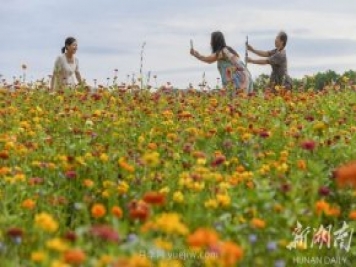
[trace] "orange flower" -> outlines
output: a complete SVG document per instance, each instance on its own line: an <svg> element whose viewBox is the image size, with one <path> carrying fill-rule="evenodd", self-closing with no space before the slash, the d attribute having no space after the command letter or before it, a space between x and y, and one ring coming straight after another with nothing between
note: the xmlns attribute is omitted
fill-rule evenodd
<svg viewBox="0 0 356 267"><path fill-rule="evenodd" d="M165 202L165 195L163 193L157 192L148 192L143 196L143 200L147 203L155 205L163 205Z"/></svg>
<svg viewBox="0 0 356 267"><path fill-rule="evenodd" d="M10 173L11 171L11 169L7 167L1 167L0 170L0 175L6 175Z"/></svg>
<svg viewBox="0 0 356 267"><path fill-rule="evenodd" d="M152 150L156 150L157 148L157 144L155 143L149 143L147 146L148 148Z"/></svg>
<svg viewBox="0 0 356 267"><path fill-rule="evenodd" d="M339 216L341 212L339 207L332 207L330 208L326 211L326 215L331 216L337 217Z"/></svg>
<svg viewBox="0 0 356 267"><path fill-rule="evenodd" d="M264 220L256 218L253 218L250 223L250 224L252 227L261 229L265 228L266 224L266 222Z"/></svg>
<svg viewBox="0 0 356 267"><path fill-rule="evenodd" d="M36 207L36 202L34 200L30 199L27 199L23 201L21 205L22 207L30 210L34 209L35 205Z"/></svg>
<svg viewBox="0 0 356 267"><path fill-rule="evenodd" d="M219 240L219 237L216 231L211 229L205 228L199 228L193 233L188 236L187 241L188 245L191 247L195 247L199 248L204 247L209 247L213 246L217 244Z"/></svg>
<svg viewBox="0 0 356 267"><path fill-rule="evenodd" d="M91 213L94 218L100 218L104 216L105 216L106 212L106 209L104 205L100 204L94 204L91 210Z"/></svg>
<svg viewBox="0 0 356 267"><path fill-rule="evenodd" d="M149 207L147 203L143 201L138 201L134 200L129 203L129 215L131 219L138 219L142 221L146 220L149 216Z"/></svg>
<svg viewBox="0 0 356 267"><path fill-rule="evenodd" d="M349 219L352 220L356 220L356 210L354 210L350 212L349 215Z"/></svg>
<svg viewBox="0 0 356 267"><path fill-rule="evenodd" d="M336 180L338 187L353 186L351 187L356 188L356 161L353 161L349 163L342 166L341 166L334 171L333 175Z"/></svg>
<svg viewBox="0 0 356 267"><path fill-rule="evenodd" d="M319 215L323 213L325 213L325 214L329 211L330 207L329 203L328 203L323 200L318 201L315 205L316 213Z"/></svg>
<svg viewBox="0 0 356 267"><path fill-rule="evenodd" d="M117 206L113 206L115 207L112 207L111 212L114 216L118 218L122 218L123 214L123 212L121 208Z"/></svg>
<svg viewBox="0 0 356 267"><path fill-rule="evenodd" d="M223 266L236 266L236 263L241 260L242 260L243 256L243 251L241 247L232 242L227 241L229 242L224 242L221 246L221 257L223 262Z"/></svg>
<svg viewBox="0 0 356 267"><path fill-rule="evenodd" d="M124 160L126 159L120 158L118 161L119 166L123 169L131 173L135 171L135 170L134 166L131 165Z"/></svg>
<svg viewBox="0 0 356 267"><path fill-rule="evenodd" d="M302 170L306 170L307 169L307 165L305 160L299 160L298 159L297 164L298 169Z"/></svg>
<svg viewBox="0 0 356 267"><path fill-rule="evenodd" d="M78 249L73 249L65 252L63 256L64 256L64 262L68 263L69 264L76 265L80 265L85 261L86 257L85 253L82 250Z"/></svg>

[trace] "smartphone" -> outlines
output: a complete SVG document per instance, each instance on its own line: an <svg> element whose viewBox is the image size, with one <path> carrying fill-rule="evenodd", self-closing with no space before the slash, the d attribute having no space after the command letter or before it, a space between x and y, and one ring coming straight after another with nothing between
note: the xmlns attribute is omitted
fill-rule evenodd
<svg viewBox="0 0 356 267"><path fill-rule="evenodd" d="M190 48L193 49L194 49L193 46L193 40L191 38L190 43Z"/></svg>

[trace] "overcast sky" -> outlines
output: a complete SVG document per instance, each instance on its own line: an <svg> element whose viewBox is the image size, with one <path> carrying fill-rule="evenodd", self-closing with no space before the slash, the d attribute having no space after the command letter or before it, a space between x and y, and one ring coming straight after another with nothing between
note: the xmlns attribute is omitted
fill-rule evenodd
<svg viewBox="0 0 356 267"><path fill-rule="evenodd" d="M94 77L104 85L114 74L114 69L118 69L119 80L125 82L132 73L138 74L140 69L140 54L142 43L147 42L144 51L143 72L157 75L158 83L172 82L174 86L186 88L190 81L196 86L200 81L204 72L209 83L214 86L219 75L215 64L206 64L195 59L189 53L189 40L193 38L195 48L202 54L210 54L210 33L217 30L223 31L227 43L244 56L244 42L248 34L250 44L259 49L266 50L274 48L274 39L279 30L285 30L289 37L287 49L289 72L292 77L300 77L322 71L332 69L340 73L350 69L356 69L356 1L348 0L295 0L291 1L279 0L219 0L99 0L0 0L0 32L2 36L0 44L0 73L9 80L14 76L21 75L21 64L28 64L27 79L37 79L48 76L52 72L55 59L59 54L67 36L74 36L78 41L79 48L76 55L79 59L82 76L92 85ZM254 77L262 73L270 74L270 66L248 66Z"/></svg>

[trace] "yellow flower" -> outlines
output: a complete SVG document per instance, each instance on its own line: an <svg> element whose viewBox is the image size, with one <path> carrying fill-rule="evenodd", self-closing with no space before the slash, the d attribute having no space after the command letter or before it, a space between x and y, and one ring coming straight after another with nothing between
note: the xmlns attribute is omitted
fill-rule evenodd
<svg viewBox="0 0 356 267"><path fill-rule="evenodd" d="M226 207L230 206L231 203L231 199L229 195L225 194L218 194L217 197L217 201L221 206Z"/></svg>
<svg viewBox="0 0 356 267"><path fill-rule="evenodd" d="M206 201L205 201L204 205L206 208L210 208L215 209L218 207L218 201L215 199L210 199Z"/></svg>
<svg viewBox="0 0 356 267"><path fill-rule="evenodd" d="M158 152L154 151L155 152L152 152L144 154L142 158L144 163L151 167L155 167L159 165L160 161L160 156Z"/></svg>
<svg viewBox="0 0 356 267"><path fill-rule="evenodd" d="M206 159L204 158L198 158L197 161L197 165L205 165L206 163Z"/></svg>
<svg viewBox="0 0 356 267"><path fill-rule="evenodd" d="M123 194L127 193L128 189L129 191L129 186L126 182L122 181L121 181L118 186L117 189L117 190L119 194Z"/></svg>
<svg viewBox="0 0 356 267"><path fill-rule="evenodd" d="M183 196L182 192L178 191L174 193L173 196L173 201L177 203L183 203L184 201L184 194Z"/></svg>
<svg viewBox="0 0 356 267"><path fill-rule="evenodd" d="M138 255L133 255L130 259L130 264L128 266L146 267L153 267L153 265L149 259L148 257L144 257L144 256L140 254Z"/></svg>
<svg viewBox="0 0 356 267"><path fill-rule="evenodd" d="M103 152L100 156L100 160L103 162L107 162L109 159L108 155L104 153Z"/></svg>
<svg viewBox="0 0 356 267"><path fill-rule="evenodd" d="M50 214L43 212L44 213L37 214L35 217L35 225L43 230L47 232L55 232L58 228L58 224Z"/></svg>
<svg viewBox="0 0 356 267"><path fill-rule="evenodd" d="M54 238L52 239L47 241L46 244L46 245L49 249L54 250L59 252L63 252L69 249L68 245L63 239L59 238Z"/></svg>
<svg viewBox="0 0 356 267"><path fill-rule="evenodd" d="M108 255L102 255L99 260L97 264L97 267L106 267L113 263L114 259L112 256Z"/></svg>
<svg viewBox="0 0 356 267"><path fill-rule="evenodd" d="M47 257L47 254L45 252L41 251L36 251L31 253L31 259L34 263L35 262L39 263L45 261Z"/></svg>
<svg viewBox="0 0 356 267"><path fill-rule="evenodd" d="M93 181L89 179L85 179L83 182L83 185L86 187L90 188L94 186L94 182Z"/></svg>
<svg viewBox="0 0 356 267"><path fill-rule="evenodd" d="M168 251L172 250L173 246L174 245L170 242L164 240L160 238L158 238L154 240L155 246L158 248Z"/></svg>
<svg viewBox="0 0 356 267"><path fill-rule="evenodd" d="M158 264L158 267L183 267L183 264L178 260L173 259L171 260L167 259L169 260L160 260Z"/></svg>
<svg viewBox="0 0 356 267"><path fill-rule="evenodd" d="M54 260L51 264L50 266L53 267L71 267L70 265L63 262L59 260Z"/></svg>
<svg viewBox="0 0 356 267"><path fill-rule="evenodd" d="M164 213L157 217L154 222L153 227L153 228L164 233L169 234L175 234L184 235L188 234L188 228L181 222L180 215L176 213Z"/></svg>

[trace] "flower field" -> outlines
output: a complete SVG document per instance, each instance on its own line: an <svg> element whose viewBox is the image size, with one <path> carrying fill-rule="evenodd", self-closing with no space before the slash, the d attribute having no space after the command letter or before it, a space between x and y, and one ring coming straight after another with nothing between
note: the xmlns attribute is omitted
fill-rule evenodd
<svg viewBox="0 0 356 267"><path fill-rule="evenodd" d="M354 266L356 259L356 201L356 92L353 87L346 88L335 85L318 92L314 91L272 94L267 92L248 96L242 94L232 99L223 91L216 92L180 91L134 92L102 90L92 93L83 90L49 93L44 91L19 88L13 92L1 88L0 102L0 266L45 266L146 267L242 266L255 267L311 266L321 260L325 266Z"/></svg>

